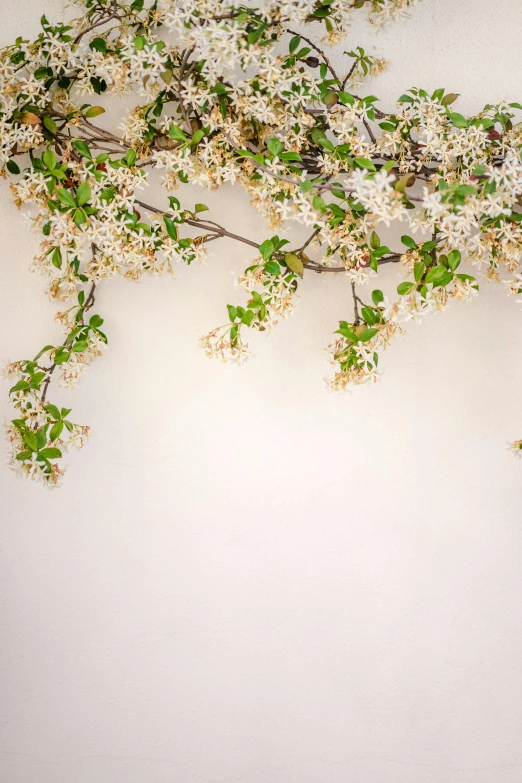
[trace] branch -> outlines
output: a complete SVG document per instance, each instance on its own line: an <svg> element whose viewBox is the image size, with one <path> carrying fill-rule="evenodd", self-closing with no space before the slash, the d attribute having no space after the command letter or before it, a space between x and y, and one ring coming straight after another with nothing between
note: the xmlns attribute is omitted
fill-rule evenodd
<svg viewBox="0 0 522 783"><path fill-rule="evenodd" d="M229 231L213 221L207 220L204 222L196 218L192 218L183 220L188 225L199 228L204 231L212 232L213 236L203 239L203 242L212 241L218 238L229 238L255 248L259 249L261 245L252 240ZM330 272L335 273L348 271L346 267L327 267L310 260L303 264L305 268L317 273ZM169 211L160 209L137 199L136 198L135 203L151 213L161 215L168 215ZM399 261L401 257L401 253L396 253L385 256L378 261L379 264L391 263ZM304 249L318 232L317 229L301 249L296 252L300 253ZM277 254L282 257L285 254Z"/></svg>
<svg viewBox="0 0 522 783"><path fill-rule="evenodd" d="M352 280L351 285L352 294L354 305L354 324L355 326L359 325L360 321L360 317L358 307L358 303L360 300L356 293L355 282Z"/></svg>
<svg viewBox="0 0 522 783"><path fill-rule="evenodd" d="M344 91L346 85L349 80L353 74L357 66L357 59L355 59L353 64L343 81L341 87L341 91Z"/></svg>
<svg viewBox="0 0 522 783"><path fill-rule="evenodd" d="M178 95L179 105L182 111L186 125L187 129L191 134L192 129L188 112L182 98L183 82L184 71L189 58L194 51L195 47L186 50L180 68L178 80L179 88Z"/></svg>
<svg viewBox="0 0 522 783"><path fill-rule="evenodd" d="M43 384L42 388L41 403L44 404L53 373L58 365L54 361L48 371L48 376ZM93 306L95 299L94 292L97 284L93 281L91 287L83 308L84 312ZM65 341L62 343L61 347L65 348L67 346L69 335L68 335Z"/></svg>
<svg viewBox="0 0 522 783"><path fill-rule="evenodd" d="M84 35L96 28L110 21L115 18L119 18L117 11L118 7L117 0L113 0L113 9L112 13L108 16L103 18L97 22L91 25L79 33L74 40L75 44L79 42Z"/></svg>
<svg viewBox="0 0 522 783"><path fill-rule="evenodd" d="M298 36L307 43L308 43L311 48L320 54L331 73L334 78L341 84L341 81L337 75L330 61L322 49L319 47L311 40L305 36L288 28L286 28L287 33L292 34L290 35Z"/></svg>

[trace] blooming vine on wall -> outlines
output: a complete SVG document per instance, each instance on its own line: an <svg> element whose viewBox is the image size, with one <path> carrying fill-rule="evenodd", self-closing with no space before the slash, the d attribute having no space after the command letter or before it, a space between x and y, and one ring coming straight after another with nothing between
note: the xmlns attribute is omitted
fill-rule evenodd
<svg viewBox="0 0 522 783"><path fill-rule="evenodd" d="M205 260L209 244L226 236L248 247L248 266L237 282L246 292L240 303L227 305L223 324L201 339L207 355L240 362L248 355L247 330L265 331L294 310L300 279L306 274L341 274L351 288L354 309L337 326L329 352L334 390L376 380L381 352L408 322L445 309L451 299L469 300L478 293L477 274L503 281L511 294L522 294L522 275L519 259L522 242L522 126L513 122L520 104L501 102L467 118L455 110L456 94L412 88L399 98L396 110L384 113L374 96L360 97L357 84L386 65L360 48L345 52L346 66L339 74L325 51L346 34L354 13L366 12L375 26L408 13L415 0L136 0L129 4L112 0L79 0L72 4L79 16L67 24L41 20L42 31L34 42L20 38L0 51L0 167L14 178L11 187L17 206L32 205L29 221L43 239L34 266L48 278L50 295L67 304L56 316L65 331L61 345L46 345L32 358L11 363L7 372L15 381L9 393L17 415L7 428L15 468L55 486L63 474L60 460L65 449L84 444L89 428L74 422L70 411L51 402L52 382L71 387L107 344L103 318L95 311L97 287L116 273L132 279L172 272L174 265ZM267 238L260 244L211 220L203 203L189 206L172 194L160 205L149 204L143 194L149 172L158 168L167 194L189 182L212 190L227 182L241 186L266 220ZM114 133L104 128L96 95L137 95L138 102ZM383 264L398 263L405 274L393 302L376 285ZM378 226L403 221L402 246L390 249L380 240ZM308 238L298 247L283 236L292 220L308 229Z"/></svg>

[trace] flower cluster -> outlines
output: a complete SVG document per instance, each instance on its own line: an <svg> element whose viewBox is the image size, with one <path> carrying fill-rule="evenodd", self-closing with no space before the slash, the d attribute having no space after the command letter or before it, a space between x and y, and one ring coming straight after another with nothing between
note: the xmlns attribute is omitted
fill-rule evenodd
<svg viewBox="0 0 522 783"><path fill-rule="evenodd" d="M78 303L66 312L58 314L57 320L63 325L67 334L65 341L60 346L46 345L34 359L15 362L7 366L7 376L18 379L9 391L17 416L8 427L7 432L12 451L12 464L32 479L43 479L49 487L60 483L63 472L57 460L61 458L63 451L73 447L82 448L89 433L89 427L74 423L68 418L71 410L47 402L47 394L53 372L58 372L61 385L72 386L80 374L96 356L100 355L107 342L106 336L102 330L103 320L99 315L86 316L94 303L94 283L88 296L82 290L78 295Z"/></svg>
<svg viewBox="0 0 522 783"><path fill-rule="evenodd" d="M231 305L227 305L229 323L215 329L200 340L207 356L220 358L224 361L230 360L240 363L249 357L249 348L242 338L242 328L253 328L259 331L265 331L277 323L280 318L286 318L293 312L296 302L297 279L298 275L302 276L303 264L295 254L281 252L281 248L289 242L276 236L264 242L259 248L262 256L255 264L248 267L236 281L236 285L248 292L249 296L246 307Z"/></svg>
<svg viewBox="0 0 522 783"><path fill-rule="evenodd" d="M228 305L228 320L201 340L206 354L238 362L250 355L244 330L267 331L293 311L304 275L338 273L352 289L353 313L340 323L328 352L334 370L331 387L338 390L377 379L380 353L408 322L445 309L451 300L468 301L478 294L478 276L503 283L521 302L522 192L522 126L517 120L520 104L499 102L468 118L454 110L457 94L412 89L401 96L394 110L383 112L374 96L356 94L356 85L386 66L359 46L346 52L342 72L337 71L319 39L294 31L295 24L323 31L327 44L337 42L349 29L354 14L365 12L377 27L410 11L415 0L170 0L122 2L118 0L74 0L80 15L69 24L42 22L42 32L33 42L20 38L0 52L0 172L12 175L12 195L42 242L32 267L46 276L51 297L67 303L57 317L66 335L61 346L46 345L33 359L15 362L8 368L15 381L10 393L17 414L8 430L15 467L54 486L62 476L61 453L71 445L83 445L88 429L69 420L70 411L47 401L52 380L70 387L108 344L101 317L92 312L99 285L116 274L131 279L173 272L177 264L205 261L208 244L225 237L245 244L255 256L237 282L248 295L243 305ZM213 220L204 202L188 206L171 194L157 207L144 197L149 173L156 169L166 191L181 189L186 182L211 191L227 183L243 190L273 235L260 244ZM382 274L386 264L398 264L404 275L391 302L376 288L367 302L358 287ZM103 107L95 102L99 95L132 95L138 100L114 129L106 126ZM405 226L401 249L383 244L377 231L397 220ZM291 220L308 229L308 238L298 248L282 235Z"/></svg>
<svg viewBox="0 0 522 783"><path fill-rule="evenodd" d="M379 352L387 346L391 338L400 327L395 317L396 308L390 308L381 290L377 289L372 292L372 305L363 305L360 314L356 304L361 302L357 296L356 300L355 321L350 323L345 321L340 322L336 340L327 349L331 363L336 370L330 382L331 388L337 391L344 390L350 386L376 381L378 377Z"/></svg>

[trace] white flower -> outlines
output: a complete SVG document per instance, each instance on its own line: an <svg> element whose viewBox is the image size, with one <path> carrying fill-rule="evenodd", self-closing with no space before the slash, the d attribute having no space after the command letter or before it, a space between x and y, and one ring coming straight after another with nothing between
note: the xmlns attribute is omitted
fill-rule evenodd
<svg viewBox="0 0 522 783"><path fill-rule="evenodd" d="M382 222L388 227L393 220L403 220L407 215L407 211L402 202L402 195L391 187L391 183L395 181L395 177L383 169L369 176L364 169L357 169L350 176L347 182L349 188L353 189L356 196L359 201L375 219Z"/></svg>

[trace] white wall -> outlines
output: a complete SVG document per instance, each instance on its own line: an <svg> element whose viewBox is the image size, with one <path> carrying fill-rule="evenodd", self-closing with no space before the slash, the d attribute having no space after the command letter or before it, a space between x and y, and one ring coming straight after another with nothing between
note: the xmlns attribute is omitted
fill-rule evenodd
<svg viewBox="0 0 522 783"><path fill-rule="evenodd" d="M86 449L71 456L64 489L50 493L1 469L1 726L0 781L7 783L514 783L522 781L522 592L521 464L507 452L507 442L522 435L522 312L502 290L487 286L472 306L459 305L415 328L386 353L382 383L341 397L324 390L328 368L323 350L338 318L350 315L346 281L306 277L299 312L268 338L256 341L257 359L240 369L207 361L195 339L221 321L224 305L233 298L232 277L250 256L225 241L207 267L182 269L175 281L111 282L100 291L98 311L105 317L111 346L73 393L59 392L79 421L92 424L94 435ZM369 86L389 107L409 85L463 92L462 110L474 110L495 99L520 100L522 6L517 0L425 0L411 19L376 37L360 24L349 41L390 57L390 71ZM38 237L28 234L4 184L0 186L2 236L0 318L1 361L28 356L58 335L42 279L27 271ZM1 43L35 31L39 14L59 15L60 0L2 1ZM269 235L239 193L230 189L214 200L213 217L261 239ZM7 382L3 386L1 415L8 417ZM185 203L206 198L186 187ZM396 270L386 269L386 286L394 287Z"/></svg>

